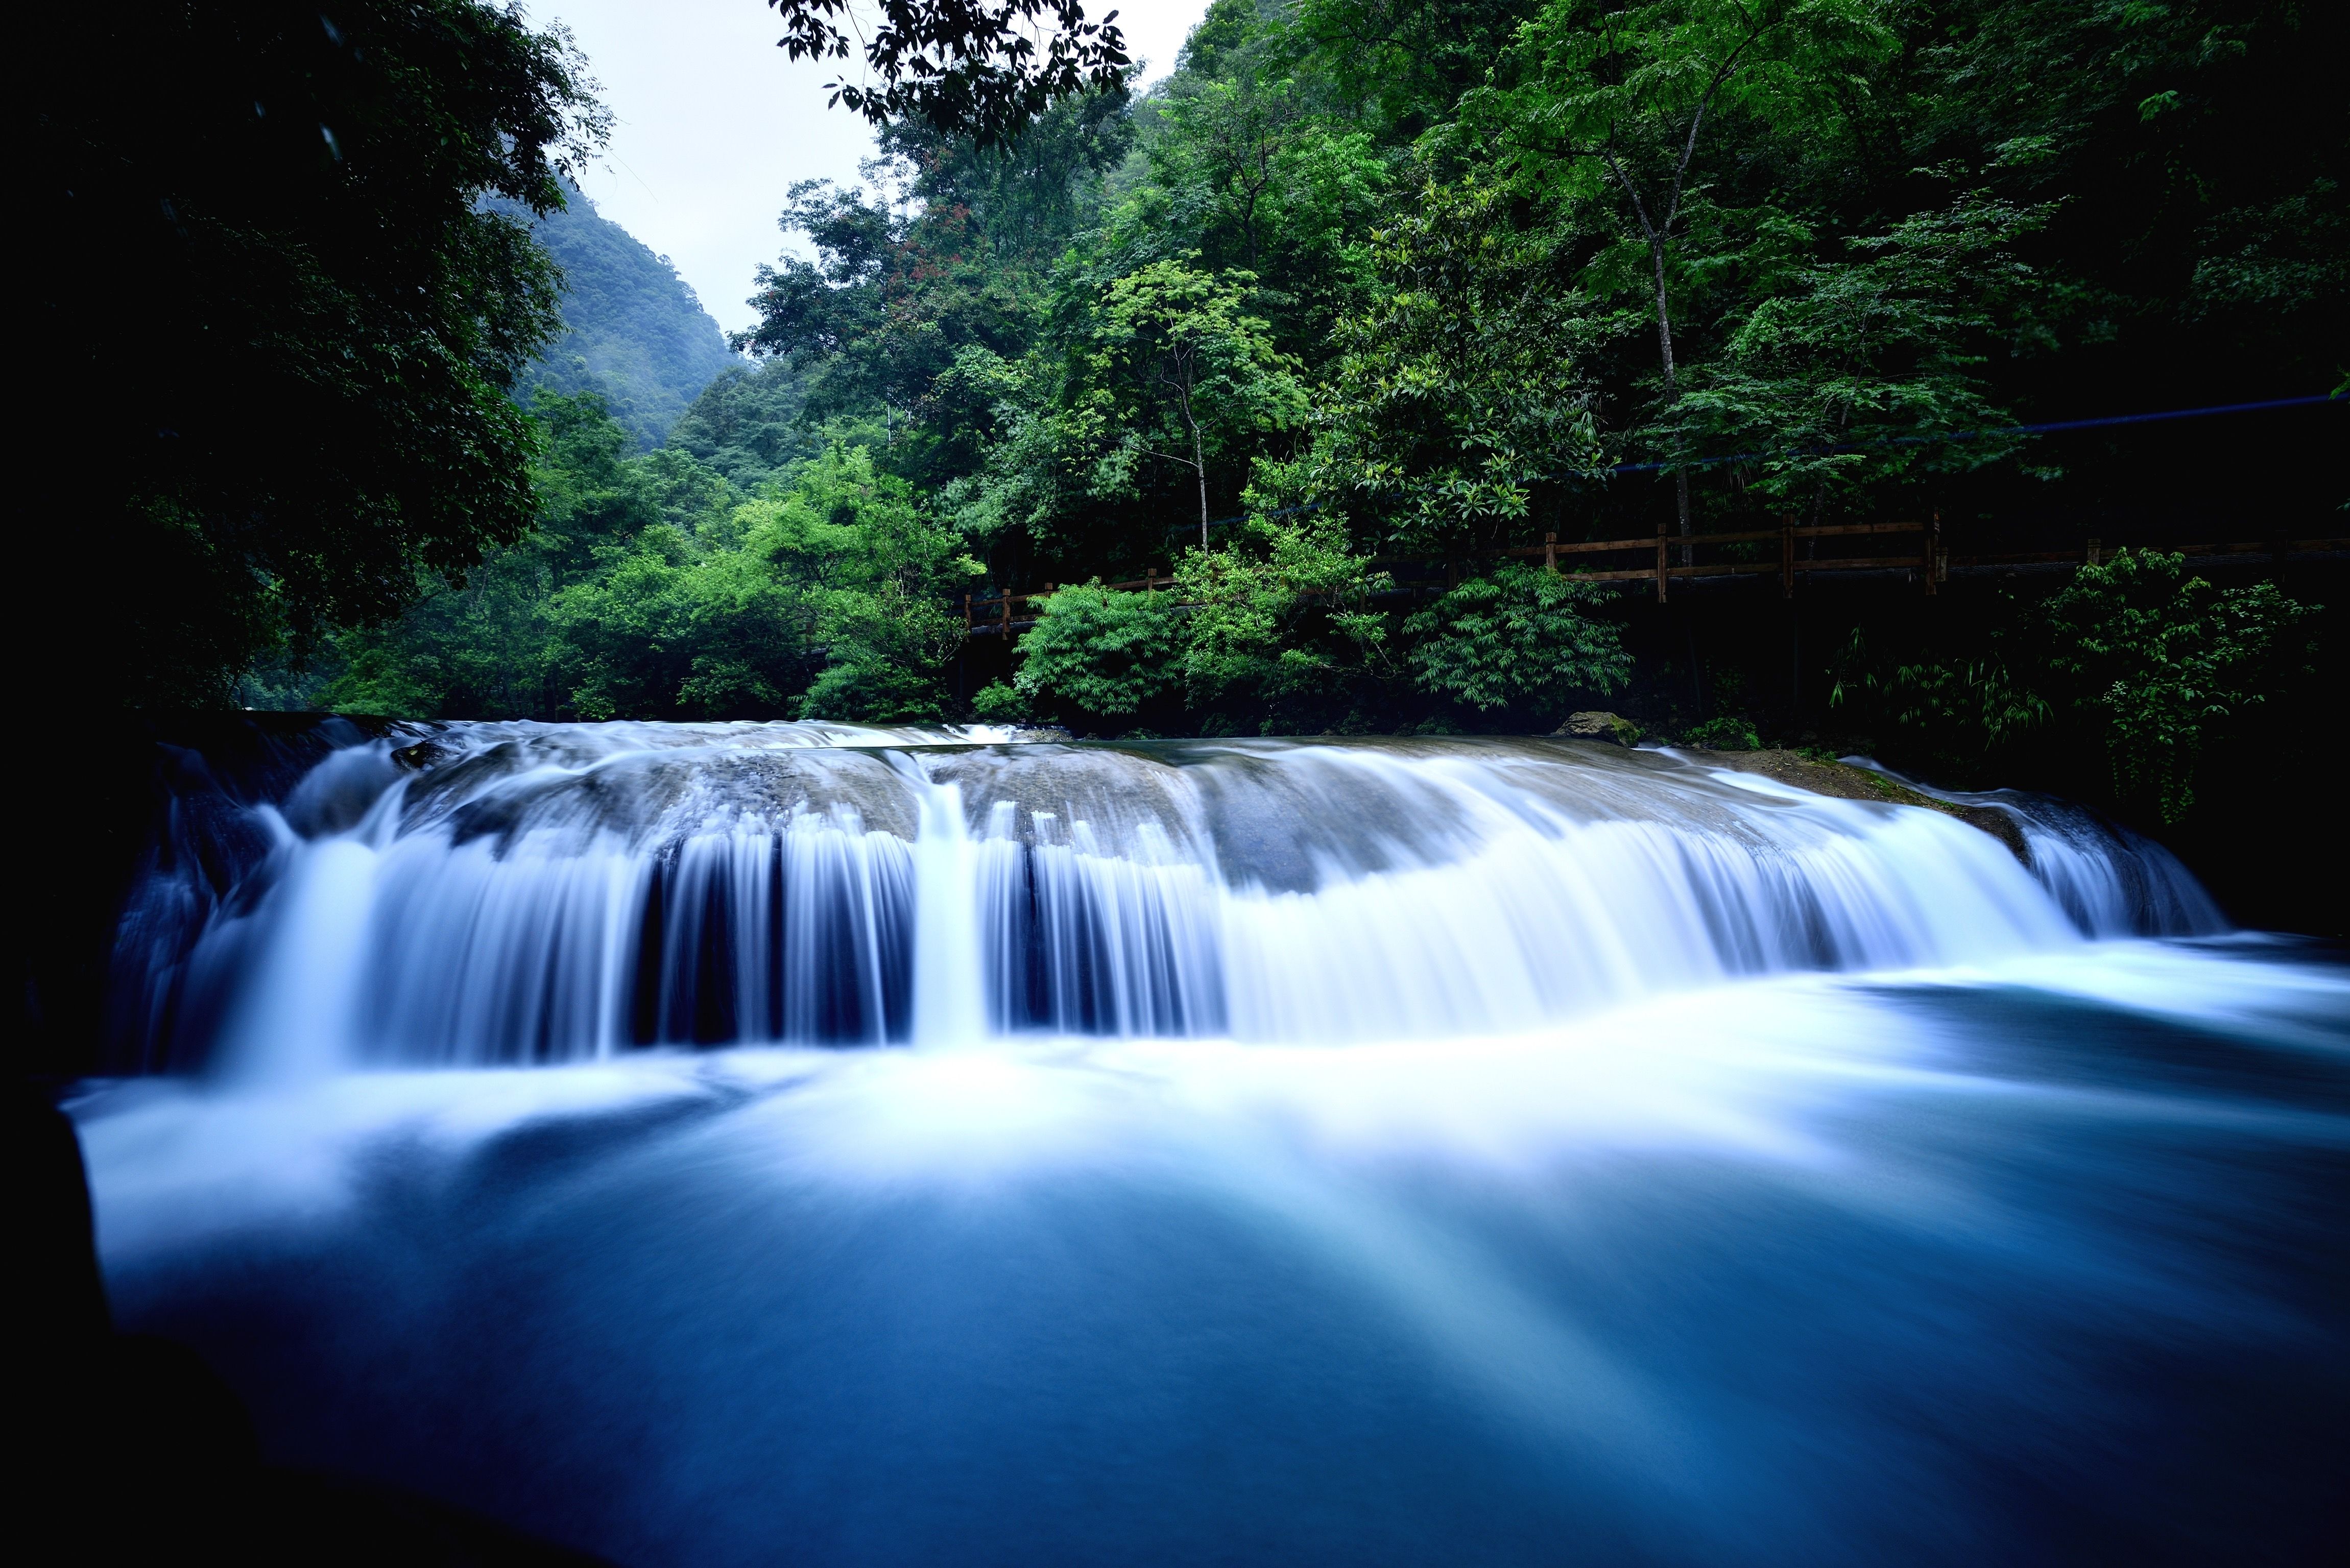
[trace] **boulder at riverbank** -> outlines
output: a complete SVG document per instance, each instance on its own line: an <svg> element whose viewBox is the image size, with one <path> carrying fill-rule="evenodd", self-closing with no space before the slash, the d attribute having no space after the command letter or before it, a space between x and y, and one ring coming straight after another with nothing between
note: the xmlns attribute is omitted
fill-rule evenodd
<svg viewBox="0 0 2350 1568"><path fill-rule="evenodd" d="M1598 711L1573 712L1554 734L1557 736L1609 741L1627 747L1633 746L1644 733L1638 724L1612 712Z"/></svg>

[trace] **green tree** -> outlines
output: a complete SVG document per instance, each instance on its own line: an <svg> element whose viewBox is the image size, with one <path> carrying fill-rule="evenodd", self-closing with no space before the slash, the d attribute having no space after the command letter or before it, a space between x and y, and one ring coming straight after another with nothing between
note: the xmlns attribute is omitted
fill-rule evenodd
<svg viewBox="0 0 2350 1568"><path fill-rule="evenodd" d="M1024 267L997 254L983 227L960 208L927 208L914 216L891 212L879 195L805 181L795 186L781 224L806 234L818 254L813 263L787 254L758 271L760 325L735 337L737 346L771 361L788 360L806 387L802 423L870 418L879 425L879 444L894 472L933 478L941 446L950 463L962 454L953 417L982 411L951 401L960 388L950 374L961 356L972 349L1015 357L1031 344L1038 324L1038 293ZM893 171L879 161L865 166L868 176ZM902 158L894 172L920 183Z"/></svg>
<svg viewBox="0 0 2350 1568"><path fill-rule="evenodd" d="M947 611L948 599L983 570L962 550L959 539L928 517L907 482L877 469L870 449L834 446L804 468L783 496L752 501L736 517L743 540L740 553L793 587L801 601L811 643L823 651L824 663L798 706L801 717L894 721L935 720L942 713L941 666L960 642L961 622Z"/></svg>
<svg viewBox="0 0 2350 1568"><path fill-rule="evenodd" d="M1711 126L1732 115L1796 125L1815 136L1830 132L1861 70L1895 47L1878 0L1553 0L1518 34L1513 84L1479 97L1470 117L1500 149L1500 165L1519 191L1542 199L1576 201L1612 208L1627 222L1623 244L1645 254L1665 417L1675 419L1682 373L1674 334L1673 285L1687 265L1677 254L1690 211L1704 200L1707 171L1698 156ZM1678 439L1674 443L1677 517L1684 536L1692 531L1690 476Z"/></svg>
<svg viewBox="0 0 2350 1568"><path fill-rule="evenodd" d="M2002 766L2038 771L2141 819L2175 825L2193 808L2203 762L2222 738L2244 738L2246 722L2303 687L2316 646L2303 628L2313 612L2269 582L2223 590L2189 570L2182 555L2123 548L2106 563L2083 566L2066 586L2040 601L2005 600L1997 618L1981 618L1972 637L1919 639L1890 657L1855 636L1832 701L1889 730L1901 749L1961 776L1979 773L1991 757Z"/></svg>
<svg viewBox="0 0 2350 1568"><path fill-rule="evenodd" d="M1100 23L1089 23L1078 0L1001 0L993 6L960 0L881 0L879 26L856 26L866 69L863 81L827 83L834 104L845 104L879 126L910 117L944 131L972 136L984 147L1014 140L1056 99L1119 87L1129 64L1113 12ZM786 29L778 44L793 59L849 58L853 42L836 19L847 20L846 0L766 0ZM1056 22L1040 54L1034 23L1047 12Z"/></svg>
<svg viewBox="0 0 2350 1568"><path fill-rule="evenodd" d="M1220 54L1225 69L1214 78L1187 71L1170 83L1165 110L1168 130L1159 140L1162 179L1180 161L1175 182L1196 178L1218 210L1212 218L1239 231L1242 264L1254 275L1263 265L1265 236L1260 226L1268 217L1284 156L1306 130L1306 108L1297 84L1268 66L1260 50L1245 48L1236 36Z"/></svg>
<svg viewBox="0 0 2350 1568"><path fill-rule="evenodd" d="M671 566L694 558L701 545L723 536L723 520L743 499L732 485L678 450L629 457L632 441L598 392L563 394L543 387L535 400L541 456L531 473L540 525L516 545L493 554L462 581L425 581L419 599L393 621L338 633L323 660L328 677L317 700L335 711L411 717L553 718L674 712L676 690L691 660L673 670L642 667L641 639L604 638L605 621L670 624L682 612L666 586ZM593 597L601 614L583 619L583 607Z"/></svg>
<svg viewBox="0 0 2350 1568"><path fill-rule="evenodd" d="M1124 85L1059 99L1009 144L983 146L967 135L943 133L921 119L894 119L877 137L889 165L905 191L922 203L925 216L962 213L999 262L1027 267L1051 265L1074 234L1092 220L1103 179L1125 161L1134 149L1138 130L1131 94Z"/></svg>
<svg viewBox="0 0 2350 1568"><path fill-rule="evenodd" d="M2066 353L2035 367L2030 389L2043 404L2065 409L2123 390L2133 407L2163 407L2272 396L2282 386L2320 390L2342 379L2350 318L2350 119L2343 111L2340 62L2350 50L2350 9L2287 0L1944 0L1939 24L1912 32L1924 78L1909 134L1933 161L1957 158L1987 170L1998 193L2022 207L2060 202L2036 250L2071 286L2061 325Z"/></svg>
<svg viewBox="0 0 2350 1568"><path fill-rule="evenodd" d="M1124 452L1175 462L1191 470L1197 487L1201 548L1209 544L1209 458L1231 452L1258 433L1292 428L1303 421L1305 400L1292 360L1274 348L1265 321L1246 310L1252 274L1211 275L1183 261L1161 261L1111 281L1093 312L1087 361L1093 402L1122 428Z"/></svg>
<svg viewBox="0 0 2350 1568"><path fill-rule="evenodd" d="M737 367L722 373L691 402L666 436L669 446L690 455L748 492L795 462L815 454L823 444L805 417L807 398L805 374L788 358L773 359L754 370Z"/></svg>
<svg viewBox="0 0 2350 1568"><path fill-rule="evenodd" d="M2195 772L2210 741L2280 694L2305 662L2309 648L2293 634L2308 612L2269 582L2225 591L2188 572L2183 556L2124 549L2105 565L2086 566L2045 607L2046 666L2069 690L2074 712L2099 736L2119 798L2151 801L2165 823L2178 821L2195 803Z"/></svg>
<svg viewBox="0 0 2350 1568"><path fill-rule="evenodd" d="M532 33L515 12L470 0L352 0L325 17L309 4L194 4L42 7L23 17L15 47L39 66L17 93L29 229L27 336L19 351L42 383L26 433L51 458L25 504L48 522L26 537L36 575L60 581L96 536L108 541L109 614L56 628L49 652L74 702L218 703L252 659L285 640L311 644L331 628L393 616L432 578L458 576L532 525L531 423L507 395L516 376L557 328L556 274L522 223L484 205L494 196L541 213L561 206L560 169L598 141L604 119L561 33Z"/></svg>
<svg viewBox="0 0 2350 1568"><path fill-rule="evenodd" d="M1373 306L1340 322L1315 414L1321 433L1313 471L1316 493L1385 517L1387 539L1400 547L1450 551L1495 544L1527 520L1536 488L1596 465L1598 448L1584 362L1594 334L1575 275L1575 260L1548 234L1513 224L1505 194L1494 186L1471 182L1422 189L1416 208L1374 237L1385 291Z"/></svg>
<svg viewBox="0 0 2350 1568"><path fill-rule="evenodd" d="M1787 498L1808 493L1815 523L1833 487L1852 490L1924 469L1978 466L2012 459L2022 441L2011 435L1948 443L1933 438L2008 425L2013 414L1993 398L1987 363L2044 291L2039 275L2013 249L2017 239L2045 224L2047 209L2022 209L1980 190L1963 192L1947 208L1913 213L1880 234L1850 236L1844 261L1790 261L1732 320L1724 354L1695 370L1677 414L1680 425L1723 452L1759 452L1753 483L1762 496Z"/></svg>
<svg viewBox="0 0 2350 1568"><path fill-rule="evenodd" d="M1379 128L1383 137L1405 144L1451 119L1462 94L1485 84L1496 61L1507 55L1517 29L1539 8L1538 0L1296 0L1289 9L1291 46L1301 57L1299 69L1337 102Z"/></svg>

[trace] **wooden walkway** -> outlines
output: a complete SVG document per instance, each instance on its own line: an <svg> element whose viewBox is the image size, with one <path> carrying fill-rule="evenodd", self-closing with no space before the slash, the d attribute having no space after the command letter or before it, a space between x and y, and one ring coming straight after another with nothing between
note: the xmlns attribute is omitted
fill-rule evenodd
<svg viewBox="0 0 2350 1568"><path fill-rule="evenodd" d="M1932 596L1953 572L2099 564L2115 553L2096 538L2075 550L1953 556L1944 547L1939 515L1922 521L1800 525L1791 522L1774 529L1681 535L1660 527L1653 538L1561 543L1554 533L1541 545L1480 552L1479 559L1541 559L1548 569L1587 582L1653 582L1656 600L1666 603L1676 579L1777 576L1784 597L1793 597L1798 577L1900 571ZM2307 556L2335 559L2350 552L2350 538L2279 539L2264 541L2149 546L2201 558ZM964 595L962 604L965 637L1005 636L1035 623L1017 607L1039 604L1057 588L1049 584L1035 594ZM1153 568L1143 578L1102 585L1115 591L1149 592L1171 588L1176 579ZM1458 580L1457 560L1444 577L1398 578L1399 587L1448 585ZM1376 566L1428 568L1435 564L1423 558L1381 557L1370 563ZM1701 561L1700 552L1745 546L1745 559ZM1597 561L1586 568L1578 557L1640 556L1638 566ZM1896 547L1885 553L1850 554L1855 547L1881 541ZM1762 560L1752 547L1775 542L1779 548ZM1819 555L1820 540L1835 540L1831 555Z"/></svg>

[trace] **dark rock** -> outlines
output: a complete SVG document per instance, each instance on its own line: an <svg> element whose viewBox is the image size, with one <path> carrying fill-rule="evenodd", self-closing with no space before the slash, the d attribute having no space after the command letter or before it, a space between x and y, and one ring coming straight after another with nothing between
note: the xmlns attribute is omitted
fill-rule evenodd
<svg viewBox="0 0 2350 1568"><path fill-rule="evenodd" d="M21 1086L16 1115L18 1244L12 1283L18 1318L11 1408L18 1435L19 1506L11 1538L36 1542L23 1561L141 1564L205 1561L270 1568L598 1568L602 1560L525 1535L494 1519L372 1481L263 1464L253 1421L235 1391L192 1348L163 1338L113 1333L96 1259L88 1188L77 1132L46 1096Z"/></svg>
<svg viewBox="0 0 2350 1568"><path fill-rule="evenodd" d="M1555 735L1607 741L1627 747L1636 743L1643 734L1639 725L1613 712L1599 711L1587 711L1571 713L1566 722L1555 732Z"/></svg>

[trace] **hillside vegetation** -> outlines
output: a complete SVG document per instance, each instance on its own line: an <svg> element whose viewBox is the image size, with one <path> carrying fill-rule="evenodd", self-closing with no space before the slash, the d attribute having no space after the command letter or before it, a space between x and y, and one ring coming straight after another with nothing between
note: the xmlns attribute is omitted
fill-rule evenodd
<svg viewBox="0 0 2350 1568"><path fill-rule="evenodd" d="M1171 77L1140 94L1094 71L999 86L967 124L952 90L858 99L884 122L865 187L795 187L781 218L806 245L759 274L756 324L728 369L672 274L580 206L557 213L544 160L573 79L551 43L526 69L536 120L494 134L432 221L495 273L506 313L451 325L462 462L419 447L418 473L495 477L421 493L375 518L353 572L325 535L300 551L245 521L305 493L205 493L175 445L202 412L138 415L180 434L137 516L203 574L257 586L172 691L234 674L245 701L433 714L1023 719L1088 735L1551 730L1570 711L1609 708L1662 737L1865 750L1950 783L2034 783L2189 836L2254 807L2272 771L2315 755L2341 677L2339 573L2206 564L2165 547L2341 532L2349 401L2174 423L2017 429L2350 390L2350 12L2291 0L1215 0ZM1927 597L1911 584L1807 583L1783 601L1768 577L1676 593L1586 584L1498 554L1561 542L1937 517L1960 555L2041 552L2048 570L1955 578ZM431 161L366 114L303 178L322 201L376 214L378 173ZM958 636L962 595L1035 594L1018 639ZM537 212L546 247L515 249L522 226L469 207L484 189ZM192 164L179 223L213 234ZM546 262L573 277L559 345Z"/></svg>
<svg viewBox="0 0 2350 1568"><path fill-rule="evenodd" d="M560 270L562 332L525 373L525 381L569 393L594 389L640 449L660 445L690 402L718 376L741 363L693 292L668 261L598 213L584 192L566 182L564 206L536 218L511 203L492 203L492 208L525 223Z"/></svg>

